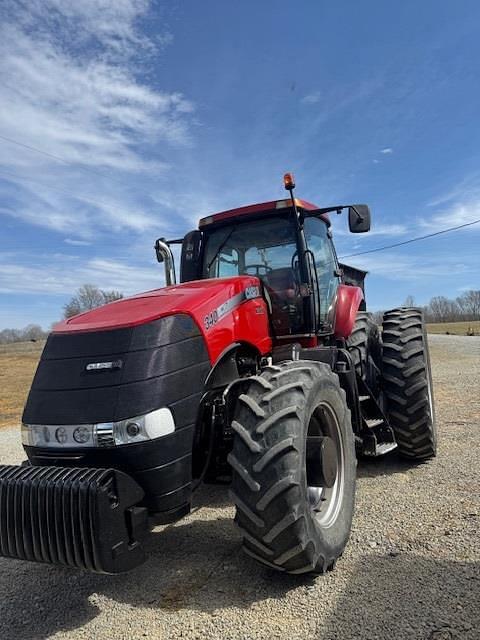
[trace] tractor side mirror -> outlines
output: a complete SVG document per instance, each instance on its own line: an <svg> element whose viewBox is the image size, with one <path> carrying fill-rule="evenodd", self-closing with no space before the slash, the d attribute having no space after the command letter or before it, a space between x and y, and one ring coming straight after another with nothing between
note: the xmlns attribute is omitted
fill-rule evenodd
<svg viewBox="0 0 480 640"><path fill-rule="evenodd" d="M368 205L359 204L349 206L348 210L349 216L349 230L353 233L362 233L370 231L371 220L370 211Z"/></svg>
<svg viewBox="0 0 480 640"><path fill-rule="evenodd" d="M201 256L202 234L200 230L193 230L186 234L183 240L181 254L180 277L180 282L187 282L199 279L201 278Z"/></svg>

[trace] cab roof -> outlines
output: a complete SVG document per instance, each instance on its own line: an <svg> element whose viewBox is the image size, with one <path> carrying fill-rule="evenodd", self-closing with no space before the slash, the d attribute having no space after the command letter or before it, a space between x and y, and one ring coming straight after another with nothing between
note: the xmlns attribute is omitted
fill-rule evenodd
<svg viewBox="0 0 480 640"><path fill-rule="evenodd" d="M225 221L253 214L266 213L275 213L276 211L291 208L292 204L291 199L287 199L272 201L250 205L217 213L200 219L199 224L200 229ZM295 203L298 208L307 211L314 211L319 209L316 205L304 200L295 198ZM322 219L330 226L330 221L327 214L322 213L319 217Z"/></svg>

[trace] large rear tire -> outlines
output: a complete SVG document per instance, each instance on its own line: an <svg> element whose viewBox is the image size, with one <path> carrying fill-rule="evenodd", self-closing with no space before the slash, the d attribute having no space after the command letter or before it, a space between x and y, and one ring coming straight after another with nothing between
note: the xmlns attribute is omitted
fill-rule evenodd
<svg viewBox="0 0 480 640"><path fill-rule="evenodd" d="M386 398L388 418L395 434L399 452L405 457L416 460L424 460L436 456L437 442L431 372L427 340L422 311L416 308L401 308L385 312L383 322L383 386Z"/></svg>
<svg viewBox="0 0 480 640"><path fill-rule="evenodd" d="M323 573L333 567L336 560L342 553L349 537L354 508L356 465L354 442L349 410L337 376L328 365L309 361L288 362L267 367L260 376L252 378L247 392L240 396L232 427L236 433L229 461L233 471L232 494L236 507L236 521L242 532L245 551L261 563L278 570L290 573Z"/></svg>
<svg viewBox="0 0 480 640"><path fill-rule="evenodd" d="M372 317L370 313L363 311L358 311L354 327L351 334L347 340L347 347L351 356L355 369L362 378L367 381L368 375L368 367L367 365L369 356L373 359L374 363L379 367L381 359L381 345L379 329Z"/></svg>

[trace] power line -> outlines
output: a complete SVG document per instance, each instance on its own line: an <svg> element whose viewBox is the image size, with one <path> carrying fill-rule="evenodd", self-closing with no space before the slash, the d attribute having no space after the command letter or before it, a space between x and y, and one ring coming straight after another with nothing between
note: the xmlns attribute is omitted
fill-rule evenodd
<svg viewBox="0 0 480 640"><path fill-rule="evenodd" d="M45 156L70 166L74 166L74 163L54 154L44 151L38 148L18 141L8 137L0 134L0 139L16 145ZM76 166L77 169L86 173L92 174L97 177L100 175L106 177L110 179L116 180L115 176L110 175L96 170L81 166Z"/></svg>
<svg viewBox="0 0 480 640"><path fill-rule="evenodd" d="M368 254L385 250L401 246L415 242L433 237L470 226L476 224L480 223L480 219L476 220L436 232L417 237L404 241L360 252L345 255L339 257L342 259Z"/></svg>
<svg viewBox="0 0 480 640"><path fill-rule="evenodd" d="M66 196L73 199L83 201L98 207L113 210L119 213L123 213L128 216L132 215L133 211L128 211L125 209L118 208L115 204L111 204L90 198L90 197L80 194L71 193L56 187L53 187L44 182L38 180L34 178L18 175L2 170L0 170L0 176L5 176L10 182L19 181L24 181L40 185L49 190ZM147 215L154 215L152 214L144 214Z"/></svg>
<svg viewBox="0 0 480 640"><path fill-rule="evenodd" d="M480 223L480 218L471 222L466 223L429 234L412 238L408 240L372 249L345 255L339 257L339 259L350 258L382 251L398 247L437 236ZM11 143L51 158L68 165L73 165L73 163L59 156L50 153L0 134L0 138ZM55 188L49 187L51 189L58 192L80 200L106 207L111 206L87 197L79 195L68 194ZM96 176L101 175L111 179L115 179L115 177L95 170L79 166L78 169ZM38 183L40 182L30 178L12 175L14 178Z"/></svg>

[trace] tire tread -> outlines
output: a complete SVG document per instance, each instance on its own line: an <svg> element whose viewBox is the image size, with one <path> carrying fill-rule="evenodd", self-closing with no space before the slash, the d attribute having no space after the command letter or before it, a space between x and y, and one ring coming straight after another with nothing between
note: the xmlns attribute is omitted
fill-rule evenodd
<svg viewBox="0 0 480 640"><path fill-rule="evenodd" d="M428 353L422 310L414 308L401 308L385 312L383 322L383 385L387 403L387 411L390 423L395 433L399 451L402 455L411 459L422 460L435 456L436 452L436 435L434 422L435 416L430 414L430 407L428 391L430 376Z"/></svg>

